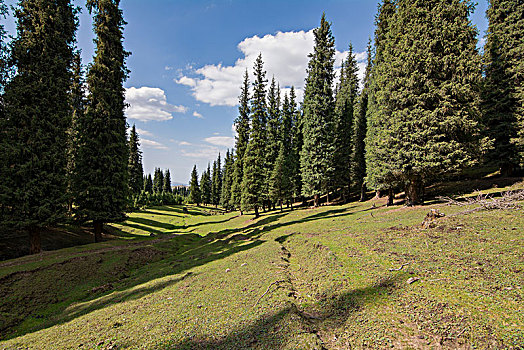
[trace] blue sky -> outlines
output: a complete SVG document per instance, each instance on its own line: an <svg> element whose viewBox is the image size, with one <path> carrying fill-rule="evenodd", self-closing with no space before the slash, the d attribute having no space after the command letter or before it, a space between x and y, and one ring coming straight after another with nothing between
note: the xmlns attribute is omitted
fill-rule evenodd
<svg viewBox="0 0 524 350"><path fill-rule="evenodd" d="M296 0L222 0L123 0L121 4L127 24L125 31L125 48L132 53L127 62L131 73L126 83L128 103L132 106L127 110L128 124L136 124L141 136L145 172L152 172L155 167L169 168L174 182L187 183L192 166L196 164L200 171L221 152L232 146L234 138L233 121L237 114L236 103L243 72L247 66L251 75L253 59L261 52L265 61L269 80L273 75L286 92L291 85L297 86L299 94L304 80L308 54L312 47L312 29L318 25L323 11L331 23L337 49L337 66L351 41L363 70L367 40L373 33L378 0L324 0L320 1ZM80 19L78 45L83 51L83 64L89 64L93 54L91 19L84 7ZM487 27L485 16L487 1L480 1L472 18L482 37ZM13 33L15 26L13 21L8 19L7 28ZM73 1L77 5L83 7L85 1ZM6 4L14 4L15 0L8 0Z"/></svg>

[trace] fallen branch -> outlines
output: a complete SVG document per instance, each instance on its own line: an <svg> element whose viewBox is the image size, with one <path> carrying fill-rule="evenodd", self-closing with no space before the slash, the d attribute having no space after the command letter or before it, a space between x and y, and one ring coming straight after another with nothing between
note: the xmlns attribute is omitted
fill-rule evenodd
<svg viewBox="0 0 524 350"><path fill-rule="evenodd" d="M396 268L390 268L389 271L398 271L402 270L405 266L409 265L409 263L404 263L406 264L402 264L399 268L395 269Z"/></svg>
<svg viewBox="0 0 524 350"><path fill-rule="evenodd" d="M257 305L262 298L268 293L270 289L273 285L281 283L286 282L285 280L277 280L279 281L275 281L270 284L265 292L260 296L256 302L253 307L257 306Z"/></svg>
<svg viewBox="0 0 524 350"><path fill-rule="evenodd" d="M524 190L518 190L516 191L509 191L503 192L501 197L495 198L488 194L484 195L480 194L476 197L470 197L460 201L449 197L438 197L438 199L449 205L454 205L463 207L468 206L477 205L477 207L458 213L452 215L452 216L474 212L482 210L513 209L520 209L523 207L516 202L524 201Z"/></svg>

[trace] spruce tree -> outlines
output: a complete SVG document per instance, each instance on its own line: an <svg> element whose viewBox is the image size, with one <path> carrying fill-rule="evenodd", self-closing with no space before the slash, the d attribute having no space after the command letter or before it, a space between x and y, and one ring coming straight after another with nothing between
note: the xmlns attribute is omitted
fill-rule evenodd
<svg viewBox="0 0 524 350"><path fill-rule="evenodd" d="M125 23L122 12L119 8L119 0L87 0L87 7L90 13L94 14L95 50L94 60L89 69L87 79L89 89L88 104L84 117L79 122L79 145L77 155L75 181L77 212L79 218L93 221L95 232L95 241L100 241L104 223L124 220L128 189L128 148L126 136L127 123L124 112L125 106L125 91L123 85L128 73L125 63L128 54L123 47L123 30Z"/></svg>
<svg viewBox="0 0 524 350"><path fill-rule="evenodd" d="M335 44L330 25L322 14L320 26L314 30L315 42L314 51L309 56L308 70L303 105L303 146L300 155L300 160L302 179L302 193L306 196L314 196L314 205L319 206L319 197L322 192L327 192L332 189L334 177L335 126L333 89Z"/></svg>
<svg viewBox="0 0 524 350"><path fill-rule="evenodd" d="M211 200L212 204L216 206L220 203L220 199L222 187L222 179L221 158L219 153L217 160L213 162L213 167L211 193Z"/></svg>
<svg viewBox="0 0 524 350"><path fill-rule="evenodd" d="M137 134L135 125L134 124L131 130L128 144L129 144L128 176L129 180L128 184L129 188L129 193L133 195L139 194L142 190L144 185L143 182L143 176L142 153L140 149L139 135Z"/></svg>
<svg viewBox="0 0 524 350"><path fill-rule="evenodd" d="M20 2L15 11L17 21L17 36L11 44L11 60L17 73L7 84L3 98L4 115L2 125L2 180L6 186L2 188L1 206L8 210L5 222L16 229L29 231L31 245L30 253L37 253L41 250L40 231L42 227L58 224L63 221L67 212L67 140L71 117L70 91L72 78L71 69L73 60L74 40L77 24L76 11L69 0L46 1L42 0L25 0Z"/></svg>
<svg viewBox="0 0 524 350"><path fill-rule="evenodd" d="M271 202L271 197L269 194L271 186L271 176L274 165L279 152L280 138L279 131L281 122L280 117L280 89L273 76L268 92L267 101L267 117L266 130L267 134L266 139L265 178L264 199L269 199L268 204L269 206Z"/></svg>
<svg viewBox="0 0 524 350"><path fill-rule="evenodd" d="M233 152L228 149L226 153L225 163L224 168L222 185L220 205L228 211L232 209L231 204L231 189L233 177L234 163L234 157Z"/></svg>
<svg viewBox="0 0 524 350"><path fill-rule="evenodd" d="M265 173L264 169L265 161L265 141L266 133L265 126L267 118L266 93L266 73L263 68L263 63L261 54L257 57L254 68L253 96L251 102L251 109L250 120L251 128L249 142L244 157L241 206L243 210L255 210L255 217L259 218L259 208L263 203L263 194L265 183Z"/></svg>
<svg viewBox="0 0 524 350"><path fill-rule="evenodd" d="M170 170L168 169L167 168L164 174L164 185L163 189L164 193L170 193L174 192L172 190L171 181Z"/></svg>
<svg viewBox="0 0 524 350"><path fill-rule="evenodd" d="M380 42L380 61L373 69L373 78L379 89L372 91L382 113L371 114L372 143L371 154L376 159L369 165L382 169L384 175L378 180L382 186L396 181L405 187L408 206L422 203L424 186L438 176L451 173L473 164L481 149L478 124L479 116L477 87L480 81L480 57L476 48L476 28L468 21L474 5L458 0L446 2L438 1L418 1L398 0L396 11L391 19L384 45ZM380 69L375 71L380 64Z"/></svg>
<svg viewBox="0 0 524 350"><path fill-rule="evenodd" d="M335 110L335 161L334 165L335 169L335 187L341 189L344 202L348 199L351 181L351 159L353 147L353 136L354 108L358 95L358 71L357 62L354 56L352 46L350 43L347 59L343 62L336 95Z"/></svg>
<svg viewBox="0 0 524 350"><path fill-rule="evenodd" d="M194 203L198 206L201 202L201 194L200 187L198 181L198 175L196 165L193 168L191 175L190 185L189 192L189 197L188 199L190 203Z"/></svg>
<svg viewBox="0 0 524 350"><path fill-rule="evenodd" d="M153 192L159 194L163 192L164 188L164 180L163 171L159 168L155 168L155 170L153 180Z"/></svg>
<svg viewBox="0 0 524 350"><path fill-rule="evenodd" d="M524 66L522 62L524 51L524 7L521 1L511 0L490 0L490 5L487 11L489 23L483 59L485 77L482 92L482 111L488 137L494 139L494 147L488 154L490 161L498 165L503 175L511 175L518 166L524 166L524 104L524 85L522 77L524 73Z"/></svg>
<svg viewBox="0 0 524 350"><path fill-rule="evenodd" d="M211 204L212 197L211 190L212 192L212 187L211 172L210 165L208 162L208 166L206 170L202 173L200 185L201 193L201 200L204 204L208 205Z"/></svg>
<svg viewBox="0 0 524 350"><path fill-rule="evenodd" d="M232 179L230 205L234 208L241 208L242 185L244 161L243 161L249 140L250 127L249 120L250 109L249 104L250 97L249 90L249 77L246 69L239 99L239 114L234 123L237 133L235 147L236 158L234 164Z"/></svg>
<svg viewBox="0 0 524 350"><path fill-rule="evenodd" d="M153 182L151 174L148 174L144 181L144 192L151 194L153 193Z"/></svg>
<svg viewBox="0 0 524 350"><path fill-rule="evenodd" d="M8 139L7 134L7 121L4 108L3 96L5 86L8 80L8 74L10 69L9 56L9 49L7 43L5 42L6 36L6 32L2 21L0 21L0 178L5 179L7 178L9 169L8 165L7 156ZM0 181L0 223L6 222L5 214L9 207L9 185L7 180ZM8 14L8 9L3 0L0 0L0 19L5 19Z"/></svg>
<svg viewBox="0 0 524 350"><path fill-rule="evenodd" d="M356 187L361 192L360 197L360 201L364 201L366 192L365 180L366 174L365 147L365 141L367 126L368 102L370 73L372 68L372 62L371 41L370 39L367 49L367 63L363 85L363 89L358 99L356 106L353 138L352 171L352 180Z"/></svg>
<svg viewBox="0 0 524 350"><path fill-rule="evenodd" d="M289 111L291 115L291 132L290 130L291 137L290 166L290 171L292 191L292 197L296 198L302 195L302 181L300 169L300 153L303 145L302 126L302 115L297 106L295 91L293 85L290 90L289 101Z"/></svg>

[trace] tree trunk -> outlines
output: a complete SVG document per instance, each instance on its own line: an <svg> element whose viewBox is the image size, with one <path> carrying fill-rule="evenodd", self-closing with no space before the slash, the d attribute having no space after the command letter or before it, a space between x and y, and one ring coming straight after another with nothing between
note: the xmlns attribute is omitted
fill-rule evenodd
<svg viewBox="0 0 524 350"><path fill-rule="evenodd" d="M288 202L288 209L289 207L292 212L293 210L293 202Z"/></svg>
<svg viewBox="0 0 524 350"><path fill-rule="evenodd" d="M509 177L513 176L515 168L514 165L509 163L505 163L500 166L500 172L503 177Z"/></svg>
<svg viewBox="0 0 524 350"><path fill-rule="evenodd" d="M319 194L315 194L314 197L314 207L319 207L320 198Z"/></svg>
<svg viewBox="0 0 524 350"><path fill-rule="evenodd" d="M326 197L326 204L327 206L330 200L329 197L330 199L329 195L329 191L328 190Z"/></svg>
<svg viewBox="0 0 524 350"><path fill-rule="evenodd" d="M243 214L242 210L238 210L240 211L240 215L242 216Z"/></svg>
<svg viewBox="0 0 524 350"><path fill-rule="evenodd" d="M420 176L416 175L412 175L408 180L408 184L406 186L406 206L412 206L419 205L423 203L423 201L421 197L423 186Z"/></svg>
<svg viewBox="0 0 524 350"><path fill-rule="evenodd" d="M364 182L363 182L361 186L361 189L360 202L364 202L366 199L366 186Z"/></svg>
<svg viewBox="0 0 524 350"><path fill-rule="evenodd" d="M283 212L283 202L284 201L280 200L280 211Z"/></svg>
<svg viewBox="0 0 524 350"><path fill-rule="evenodd" d="M394 202L395 194L393 189L391 187L389 190L388 188L388 193L387 204L388 208L390 206L393 206Z"/></svg>
<svg viewBox="0 0 524 350"><path fill-rule="evenodd" d="M254 208L255 214L255 218L259 218L260 217L258 209L258 206L255 206Z"/></svg>
<svg viewBox="0 0 524 350"><path fill-rule="evenodd" d="M378 199L382 197L383 195L381 190L376 190L375 197L375 199Z"/></svg>
<svg viewBox="0 0 524 350"><path fill-rule="evenodd" d="M30 254L37 254L41 252L41 236L39 228L35 226L31 226L29 229L30 247Z"/></svg>
<svg viewBox="0 0 524 350"><path fill-rule="evenodd" d="M95 243L100 242L102 241L102 237L103 223L101 220L94 220L93 225L94 223L94 239Z"/></svg>

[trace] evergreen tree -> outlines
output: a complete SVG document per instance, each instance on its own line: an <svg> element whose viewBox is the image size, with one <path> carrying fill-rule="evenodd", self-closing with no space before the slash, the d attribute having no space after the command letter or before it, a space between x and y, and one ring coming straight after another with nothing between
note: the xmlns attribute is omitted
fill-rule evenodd
<svg viewBox="0 0 524 350"><path fill-rule="evenodd" d="M244 161L243 161L245 152L249 141L249 135L250 131L249 118L250 111L249 102L250 98L249 91L249 77L246 69L244 76L243 84L241 88L241 93L239 97L239 114L234 123L237 132L235 148L236 150L236 157L233 170L231 190L231 200L230 205L234 208L241 208L242 185Z"/></svg>
<svg viewBox="0 0 524 350"><path fill-rule="evenodd" d="M12 43L10 60L14 66L16 74L5 87L5 92L2 99L5 114L2 118L2 151L1 161L3 183L0 206L6 210L5 222L14 228L29 231L31 247L29 252L37 253L41 250L40 231L42 227L54 225L63 221L67 211L67 140L71 117L70 91L72 78L71 69L73 60L74 40L77 24L76 12L69 0L46 1L42 0L25 0L20 2L15 11L17 21L17 36ZM4 71L1 78L5 79Z"/></svg>
<svg viewBox="0 0 524 350"><path fill-rule="evenodd" d="M519 165L524 166L524 104L524 85L522 77L524 73L524 66L522 62L524 51L524 7L521 1L511 0L490 0L490 5L487 11L489 24L484 51L484 66L485 78L482 93L482 109L488 137L494 139L494 147L488 155L490 161L498 165L503 175L511 175Z"/></svg>
<svg viewBox="0 0 524 350"><path fill-rule="evenodd" d="M361 190L360 201L364 201L365 199L366 188L365 183L366 172L365 151L365 141L367 125L368 104L369 86L370 73L372 68L372 63L371 40L369 41L367 49L367 63L363 85L363 89L357 101L355 117L353 142L352 169L352 180L355 184L356 188Z"/></svg>
<svg viewBox="0 0 524 350"><path fill-rule="evenodd" d="M353 138L354 108L358 95L358 71L357 62L354 56L352 46L350 43L347 59L343 62L336 95L335 110L336 125L335 132L335 161L334 165L335 169L335 188L342 188L342 197L347 200L349 193L351 181L351 159L353 147Z"/></svg>
<svg viewBox="0 0 524 350"><path fill-rule="evenodd" d="M8 76L10 71L9 52L8 44L4 41L7 37L7 33L5 30L4 26L0 21L0 114L3 107L3 103L1 103L1 99L4 92L4 88L8 80ZM0 18L6 19L8 13L8 7L5 5L4 0L0 0Z"/></svg>
<svg viewBox="0 0 524 350"><path fill-rule="evenodd" d="M5 42L6 36L6 32L2 21L0 21L0 178L5 179L7 178L9 171L7 155L8 144L7 129L7 121L4 108L3 96L5 86L8 80L8 74L10 70L9 55L9 51L7 43ZM8 194L10 190L8 181L4 180L0 182L0 223L7 221L4 216L9 207L9 198ZM0 19L5 19L8 14L8 9L3 0L0 0Z"/></svg>
<svg viewBox="0 0 524 350"><path fill-rule="evenodd" d="M266 171L265 178L264 199L269 199L271 203L271 197L269 194L271 186L271 178L274 165L279 152L280 138L279 131L281 122L280 117L280 88L278 87L274 77L273 77L268 91L267 102L268 106L267 113L267 122L266 129L267 133L266 140L266 146L265 171Z"/></svg>
<svg viewBox="0 0 524 350"><path fill-rule="evenodd" d="M124 112L125 104L125 91L123 85L128 73L124 62L128 54L123 47L123 28L125 24L122 12L119 8L119 0L87 0L87 8L94 16L94 26L96 50L94 60L89 69L87 79L89 89L88 104L84 117L79 122L79 145L77 155L75 181L77 212L79 218L93 221L95 232L95 241L100 241L104 223L124 220L128 189L128 148L126 134L127 123Z"/></svg>
<svg viewBox="0 0 524 350"><path fill-rule="evenodd" d="M207 169L202 174L200 186L201 190L201 200L204 204L208 205L211 204L212 196L212 188L211 171L209 163Z"/></svg>
<svg viewBox="0 0 524 350"><path fill-rule="evenodd" d="M254 74L255 80L253 84L253 96L251 102L251 111L250 118L251 130L248 145L244 157L241 205L243 210L249 210L253 209L255 212L255 217L259 217L259 208L263 203L263 193L265 182L265 173L264 169L265 161L265 141L266 133L265 126L267 118L266 93L265 87L267 81L265 77L266 73L263 69L263 63L261 53L257 58L254 67Z"/></svg>
<svg viewBox="0 0 524 350"><path fill-rule="evenodd" d="M211 190L211 200L212 204L216 206L220 203L220 199L222 187L222 179L221 158L219 153L217 160L213 163L212 183Z"/></svg>
<svg viewBox="0 0 524 350"><path fill-rule="evenodd" d="M330 27L323 13L320 26L314 30L315 42L314 52L309 55L308 73L303 104L303 145L300 157L302 180L302 193L306 196L315 196L315 206L319 206L319 197L322 192L327 192L333 187L334 168L335 134L334 101L332 88L334 76L334 57L335 53L334 40Z"/></svg>
<svg viewBox="0 0 524 350"><path fill-rule="evenodd" d="M140 149L139 136L136 131L135 125L134 124L131 130L128 144L129 144L128 176L129 180L128 184L129 188L129 193L135 195L140 193L144 186L143 182L143 178L142 153Z"/></svg>
<svg viewBox="0 0 524 350"><path fill-rule="evenodd" d="M370 116L371 140L373 147L367 150L375 161L370 163L372 167L384 169L378 183L386 185L392 182L399 182L405 187L408 206L421 203L424 185L437 176L457 171L466 166L472 165L481 148L478 123L479 115L477 103L478 97L476 87L480 81L480 59L476 47L476 28L468 21L474 5L460 0L447 1L418 1L399 0L396 11L391 18L384 45L380 42L380 60L373 69L373 79L379 88L373 92L380 111Z"/></svg>
<svg viewBox="0 0 524 350"><path fill-rule="evenodd" d="M153 180L153 192L159 194L163 192L164 188L164 180L163 171L159 168L155 168L155 170Z"/></svg>
<svg viewBox="0 0 524 350"><path fill-rule="evenodd" d="M196 165L193 168L191 175L190 185L189 192L189 197L188 199L190 203L194 203L198 206L201 202L201 194L200 187L198 183L198 175Z"/></svg>
<svg viewBox="0 0 524 350"><path fill-rule="evenodd" d="M232 151L227 150L225 161L223 176L220 204L228 211L232 209L231 204L231 189L233 177L234 161L234 156Z"/></svg>
<svg viewBox="0 0 524 350"><path fill-rule="evenodd" d="M302 190L302 181L300 169L300 153L303 145L302 126L302 116L300 111L297 107L295 91L293 85L290 90L289 101L289 111L291 115L291 133L290 170L292 193L292 197L298 198L297 197L301 196Z"/></svg>
<svg viewBox="0 0 524 350"><path fill-rule="evenodd" d="M163 189L164 193L172 193L171 180L170 172L169 169L167 169L164 174L164 185Z"/></svg>
<svg viewBox="0 0 524 350"><path fill-rule="evenodd" d="M151 194L153 193L153 182L151 174L148 174L146 178L144 180L144 192Z"/></svg>

